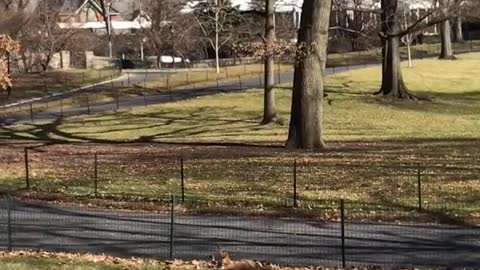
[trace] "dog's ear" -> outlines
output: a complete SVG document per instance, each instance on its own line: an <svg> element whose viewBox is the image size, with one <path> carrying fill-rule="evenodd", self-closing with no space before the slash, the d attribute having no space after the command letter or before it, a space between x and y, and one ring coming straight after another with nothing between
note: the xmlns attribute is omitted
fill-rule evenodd
<svg viewBox="0 0 480 270"><path fill-rule="evenodd" d="M228 252L218 244L217 245L218 249L220 253L222 256L223 257L225 253L226 255Z"/></svg>

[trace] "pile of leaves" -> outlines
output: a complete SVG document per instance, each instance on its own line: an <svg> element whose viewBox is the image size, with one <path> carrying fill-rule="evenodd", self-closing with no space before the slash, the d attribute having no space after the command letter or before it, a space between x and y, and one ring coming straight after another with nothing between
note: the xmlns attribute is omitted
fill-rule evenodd
<svg viewBox="0 0 480 270"><path fill-rule="evenodd" d="M10 36L6 35L0 35L0 57L5 57L7 55L15 52L19 50L19 45L17 41L13 40ZM12 82L7 63L2 59L0 58L0 89L7 89L7 88L12 86Z"/></svg>

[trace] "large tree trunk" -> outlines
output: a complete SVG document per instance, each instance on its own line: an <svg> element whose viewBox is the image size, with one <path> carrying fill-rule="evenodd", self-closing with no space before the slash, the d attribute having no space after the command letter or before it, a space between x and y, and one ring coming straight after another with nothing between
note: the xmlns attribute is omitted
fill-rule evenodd
<svg viewBox="0 0 480 270"><path fill-rule="evenodd" d="M454 38L454 42L461 43L465 41L463 36L462 23L462 18L460 17L456 17L455 20L455 25Z"/></svg>
<svg viewBox="0 0 480 270"><path fill-rule="evenodd" d="M274 0L266 0L265 20L265 58L264 99L264 110L262 124L268 124L277 121L277 115L275 102L274 87L275 82L274 81L274 61L273 48L275 40L274 8Z"/></svg>
<svg viewBox="0 0 480 270"><path fill-rule="evenodd" d="M331 0L312 0L303 2L301 24L298 34L298 47L297 56L295 67L291 114L291 118L288 139L286 145L288 148L315 149L324 149L325 145L322 139L322 126L323 106L324 82L323 73L325 68L328 39L329 21L331 9Z"/></svg>
<svg viewBox="0 0 480 270"><path fill-rule="evenodd" d="M398 98L416 98L411 94L409 93L403 79L401 67L400 48L400 37L395 35L400 31L400 18L398 8L398 0L382 0L381 4L382 12L381 18L382 20L382 34L383 32L382 41L382 83L380 91L376 93L387 97Z"/></svg>
<svg viewBox="0 0 480 270"><path fill-rule="evenodd" d="M452 44L451 37L451 28L450 21L447 19L440 23L440 28L441 46L441 50L439 58L442 59L454 59ZM440 4L442 8L442 9L446 9L447 5L448 5L447 0L440 0Z"/></svg>

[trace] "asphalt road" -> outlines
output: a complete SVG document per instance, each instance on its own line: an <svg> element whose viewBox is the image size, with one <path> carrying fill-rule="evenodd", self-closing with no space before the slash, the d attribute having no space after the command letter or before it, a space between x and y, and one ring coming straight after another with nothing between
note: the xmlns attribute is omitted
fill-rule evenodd
<svg viewBox="0 0 480 270"><path fill-rule="evenodd" d="M224 93L236 92L248 89L263 87L263 76L256 76L241 79L237 78L219 83L213 82L205 86L199 87L191 85L174 89L172 91L133 97L131 96L120 96L118 103L114 102L91 104L88 106L85 104L79 107L66 108L61 112L59 111L35 112L33 116L34 121L53 120L63 117L83 115L88 113L92 114L117 110L140 106L185 100L202 96ZM147 71L145 72L135 72L127 74L120 79L116 80L112 83L107 83L73 93L67 94L61 97L78 96L87 93L92 93L106 91L110 91L116 87L131 85L143 85L145 81L154 81L163 76L167 76L169 73ZM28 110L24 112L4 119L0 119L0 123L5 125L32 122L31 117ZM275 79L276 85L293 81L293 72L288 72L275 75ZM356 65L347 67L327 68L327 74L332 74L365 67L365 65ZM58 96L49 98L44 100L54 101L62 98Z"/></svg>
<svg viewBox="0 0 480 270"><path fill-rule="evenodd" d="M14 249L27 249L56 251L103 253L122 257L139 256L165 259L169 258L170 224L170 214L135 213L96 209L57 207L41 203L16 202L11 213L12 245ZM174 257L180 259L207 259L212 254L217 254L217 243L228 249L234 258L247 258L283 264L306 265L341 265L341 225L335 222L312 222L299 219L287 219L237 216L188 216L175 216L173 251ZM373 264L380 265L466 267L479 269L480 265L480 227L424 224L362 223L346 223L346 254L347 265ZM7 209L5 200L0 200L0 248L7 249Z"/></svg>

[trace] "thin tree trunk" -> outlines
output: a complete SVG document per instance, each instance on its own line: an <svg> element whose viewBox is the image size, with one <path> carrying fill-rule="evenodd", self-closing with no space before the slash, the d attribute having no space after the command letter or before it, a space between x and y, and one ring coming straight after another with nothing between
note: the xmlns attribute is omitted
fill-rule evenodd
<svg viewBox="0 0 480 270"><path fill-rule="evenodd" d="M215 10L215 52L216 70L217 74L220 74L219 54L219 49L220 45L219 44L219 31L220 33L219 24L219 6L218 8L219 3L218 0L215 1L215 2L217 10Z"/></svg>
<svg viewBox="0 0 480 270"><path fill-rule="evenodd" d="M323 74L326 62L326 55L328 40L329 21L331 9L331 0L316 0L314 1L304 1L302 9L302 15L301 24L298 35L298 45L297 58L295 66L294 80L291 113L291 118L288 139L286 145L288 148L315 149L324 149L325 145L322 139L323 93L324 95L324 81Z"/></svg>
<svg viewBox="0 0 480 270"><path fill-rule="evenodd" d="M439 24L441 25L440 26L441 48L441 52L439 58L442 59L454 59L452 44L451 37L451 28L450 21L446 20ZM446 8L448 0L440 0L440 4L442 8Z"/></svg>
<svg viewBox="0 0 480 270"><path fill-rule="evenodd" d="M413 67L412 59L411 48L411 40L409 40L407 44L408 61L408 67L411 68Z"/></svg>
<svg viewBox="0 0 480 270"><path fill-rule="evenodd" d="M216 73L219 74L220 74L220 70L219 55L219 34L220 33L216 32L215 41L215 57Z"/></svg>
<svg viewBox="0 0 480 270"><path fill-rule="evenodd" d="M456 17L455 20L455 26L454 37L454 41L458 43L462 43L465 41L463 36L462 23L462 18L460 17Z"/></svg>
<svg viewBox="0 0 480 270"><path fill-rule="evenodd" d="M266 37L265 44L265 74L264 83L264 110L262 124L268 124L277 121L277 116L275 100L274 87L275 82L274 81L275 77L274 70L274 60L273 49L275 38L274 10L274 0L266 0L265 25L265 33Z"/></svg>

